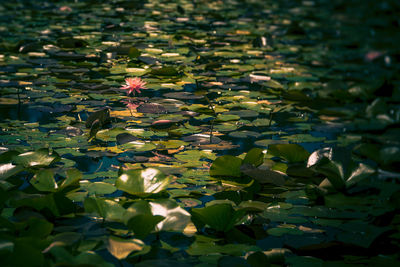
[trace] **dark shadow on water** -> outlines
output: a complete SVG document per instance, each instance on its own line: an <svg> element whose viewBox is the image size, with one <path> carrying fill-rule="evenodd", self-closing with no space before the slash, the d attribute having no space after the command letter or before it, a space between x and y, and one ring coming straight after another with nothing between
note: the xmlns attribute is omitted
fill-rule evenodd
<svg viewBox="0 0 400 267"><path fill-rule="evenodd" d="M37 109L29 107L29 105L23 105L25 104L20 105L16 104L17 105L4 105L0 106L0 121L9 120L16 120L30 122L34 122L47 123L55 118L53 113L41 111Z"/></svg>

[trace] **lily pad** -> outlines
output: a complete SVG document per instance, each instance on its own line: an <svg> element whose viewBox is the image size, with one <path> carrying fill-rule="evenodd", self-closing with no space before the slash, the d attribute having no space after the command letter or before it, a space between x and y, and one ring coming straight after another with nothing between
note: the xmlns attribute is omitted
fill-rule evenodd
<svg viewBox="0 0 400 267"><path fill-rule="evenodd" d="M134 141L138 140L139 138L128 133L121 133L116 136L117 144L121 145Z"/></svg>
<svg viewBox="0 0 400 267"><path fill-rule="evenodd" d="M147 113L156 114L165 113L167 112L165 108L162 105L154 103L144 103L146 104L142 104L137 108L137 112L143 113Z"/></svg>
<svg viewBox="0 0 400 267"><path fill-rule="evenodd" d="M27 152L18 155L13 158L13 162L16 164L21 165L25 167L31 167L48 166L55 162L59 161L60 159L59 155L55 152L50 153L49 149L45 148L43 148L35 151Z"/></svg>
<svg viewBox="0 0 400 267"><path fill-rule="evenodd" d="M179 75L179 72L173 67L164 67L162 68L156 69L152 69L151 74L158 76L175 76Z"/></svg>
<svg viewBox="0 0 400 267"><path fill-rule="evenodd" d="M245 157L243 160L243 164L251 164L257 167L263 163L264 159L264 153L262 149L256 148L252 148L251 150L247 152Z"/></svg>
<svg viewBox="0 0 400 267"><path fill-rule="evenodd" d="M245 214L245 210L237 210L236 212L230 204L214 204L216 205L211 205L204 208L198 208L192 209L191 213L192 215L192 219L196 226L199 230L206 225L218 231L222 231L226 232L233 228L235 224L241 220Z"/></svg>
<svg viewBox="0 0 400 267"><path fill-rule="evenodd" d="M240 167L242 164L242 159L230 155L226 155L217 158L215 160L210 168L210 175L215 177L220 176L240 177L241 176L241 172Z"/></svg>
<svg viewBox="0 0 400 267"><path fill-rule="evenodd" d="M125 259L127 256L133 252L143 250L143 249L145 245L140 239L124 239L112 236L108 238L108 244L107 248L110 253L111 254L116 258L119 260Z"/></svg>
<svg viewBox="0 0 400 267"><path fill-rule="evenodd" d="M30 182L37 190L42 191L55 192L58 186L54 178L54 174L52 170L50 170L44 169L46 170L42 170L35 174L35 175L30 181Z"/></svg>
<svg viewBox="0 0 400 267"><path fill-rule="evenodd" d="M165 97L177 99L186 100L200 99L204 97L201 95L197 95L187 92L171 92L173 93L168 93L164 94Z"/></svg>
<svg viewBox="0 0 400 267"><path fill-rule="evenodd" d="M286 160L290 163L305 162L308 158L310 154L310 153L301 146L297 144L272 144L268 146L268 151L267 153L273 156L280 157Z"/></svg>
<svg viewBox="0 0 400 267"><path fill-rule="evenodd" d="M118 189L133 195L142 195L148 193L155 193L159 192L167 187L169 183L169 178L160 171L156 169L152 168L148 168L141 170L128 170L122 173L118 178L115 185Z"/></svg>

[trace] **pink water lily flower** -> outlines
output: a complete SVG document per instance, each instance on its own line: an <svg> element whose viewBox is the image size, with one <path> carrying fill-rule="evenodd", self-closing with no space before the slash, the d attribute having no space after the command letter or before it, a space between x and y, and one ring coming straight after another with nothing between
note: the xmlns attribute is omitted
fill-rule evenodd
<svg viewBox="0 0 400 267"><path fill-rule="evenodd" d="M126 78L125 81L127 83L120 88L123 89L128 90L127 95L128 93L128 95L132 93L135 94L135 92L140 93L140 89L146 89L145 84L147 83L137 77L135 78Z"/></svg>

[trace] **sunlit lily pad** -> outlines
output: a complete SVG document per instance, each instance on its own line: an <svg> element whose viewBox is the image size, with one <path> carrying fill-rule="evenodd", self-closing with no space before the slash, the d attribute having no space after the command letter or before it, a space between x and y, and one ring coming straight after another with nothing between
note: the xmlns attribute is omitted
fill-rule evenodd
<svg viewBox="0 0 400 267"><path fill-rule="evenodd" d="M118 178L115 185L118 189L134 195L136 194L141 195L148 193L155 193L159 192L167 187L169 183L169 178L162 173L158 170L153 168L149 168L141 170L128 170L122 173Z"/></svg>
<svg viewBox="0 0 400 267"><path fill-rule="evenodd" d="M39 149L35 151L30 152L26 152L14 157L13 160L16 164L21 165L25 167L47 166L59 160L61 160L60 159L59 155L55 152L50 153L49 149L44 148L43 149Z"/></svg>
<svg viewBox="0 0 400 267"><path fill-rule="evenodd" d="M156 145L152 143L143 141L132 141L119 146L122 149L127 150L144 151L148 151L152 150L156 148Z"/></svg>
<svg viewBox="0 0 400 267"><path fill-rule="evenodd" d="M141 240L137 239L123 239L115 237L110 237L108 241L108 245L107 248L110 253L119 260L121 260L127 257L131 253L136 251L140 251L144 248L145 244Z"/></svg>

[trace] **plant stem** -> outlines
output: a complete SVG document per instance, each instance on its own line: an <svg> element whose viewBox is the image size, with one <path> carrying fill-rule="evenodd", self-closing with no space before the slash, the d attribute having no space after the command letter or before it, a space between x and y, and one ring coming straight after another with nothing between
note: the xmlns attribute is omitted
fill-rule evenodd
<svg viewBox="0 0 400 267"><path fill-rule="evenodd" d="M210 131L210 144L212 144L213 130L214 122L217 117L217 114L210 100L206 95L205 98L208 103L209 108L211 109L213 113L214 119L209 122L211 122ZM199 80L195 79L196 87L197 90L199 88L198 81Z"/></svg>
<svg viewBox="0 0 400 267"><path fill-rule="evenodd" d="M271 110L269 116L269 127L270 127L272 123L273 111L274 110Z"/></svg>
<svg viewBox="0 0 400 267"><path fill-rule="evenodd" d="M213 129L213 127L215 119L211 120L210 135L210 144L212 144Z"/></svg>
<svg viewBox="0 0 400 267"><path fill-rule="evenodd" d="M17 90L18 104L17 112L18 116L18 120L21 120L21 103L20 94L20 90L19 86Z"/></svg>

